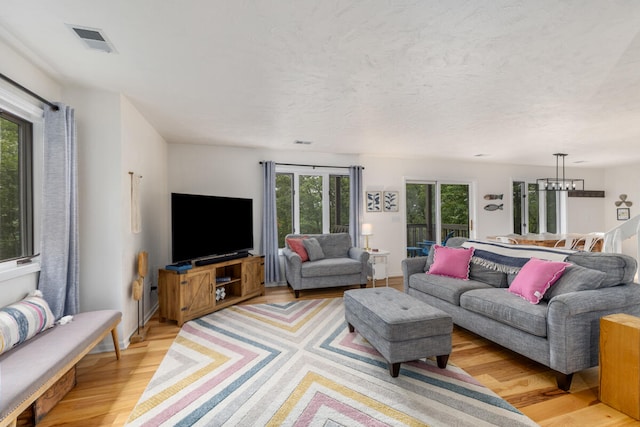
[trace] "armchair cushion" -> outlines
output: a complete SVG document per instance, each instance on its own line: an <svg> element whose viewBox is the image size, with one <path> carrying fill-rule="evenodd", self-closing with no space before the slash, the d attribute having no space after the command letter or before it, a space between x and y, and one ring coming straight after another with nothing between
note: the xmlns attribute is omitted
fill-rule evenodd
<svg viewBox="0 0 640 427"><path fill-rule="evenodd" d="M316 238L309 238L302 241L307 253L310 261L315 261L320 260L326 258L322 248L320 244Z"/></svg>

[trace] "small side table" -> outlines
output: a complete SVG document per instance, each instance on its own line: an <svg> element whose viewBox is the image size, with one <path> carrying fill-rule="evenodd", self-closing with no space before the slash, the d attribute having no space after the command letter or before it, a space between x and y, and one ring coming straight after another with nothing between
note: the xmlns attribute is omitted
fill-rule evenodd
<svg viewBox="0 0 640 427"><path fill-rule="evenodd" d="M640 419L640 318L622 313L605 316L600 319L599 383L600 401L636 419Z"/></svg>
<svg viewBox="0 0 640 427"><path fill-rule="evenodd" d="M385 279L387 288L389 284L388 273L388 257L390 254L390 252L385 250L377 250L375 251L371 249L367 251L369 254L369 264L371 267L371 273L372 285L375 289L376 283L376 279Z"/></svg>

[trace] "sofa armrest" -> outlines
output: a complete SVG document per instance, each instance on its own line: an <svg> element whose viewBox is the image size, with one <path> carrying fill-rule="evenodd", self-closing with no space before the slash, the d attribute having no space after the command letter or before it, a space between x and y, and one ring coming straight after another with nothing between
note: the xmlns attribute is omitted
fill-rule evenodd
<svg viewBox="0 0 640 427"><path fill-rule="evenodd" d="M422 257L418 257L408 258L404 259L401 263L403 274L404 292L407 292L409 285L409 277L416 273L424 273L428 257L424 256Z"/></svg>
<svg viewBox="0 0 640 427"><path fill-rule="evenodd" d="M294 289L300 289L301 285L301 274L302 262L301 258L297 253L287 248L281 249L284 257L285 271L285 277L290 286Z"/></svg>
<svg viewBox="0 0 640 427"><path fill-rule="evenodd" d="M567 293L559 295L551 299L548 306L547 331L550 347L550 367L560 372L567 374L579 371L594 366L598 365L600 318L607 315L617 313L624 313L640 317L640 285L634 283L613 287Z"/></svg>

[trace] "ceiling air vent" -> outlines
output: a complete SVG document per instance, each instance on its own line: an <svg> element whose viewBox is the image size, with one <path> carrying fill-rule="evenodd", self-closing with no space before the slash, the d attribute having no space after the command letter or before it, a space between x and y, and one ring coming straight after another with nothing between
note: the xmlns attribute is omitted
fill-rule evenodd
<svg viewBox="0 0 640 427"><path fill-rule="evenodd" d="M84 27L73 25L67 25L83 42L88 48L108 53L112 53L116 50L113 45L104 34L102 30L94 28Z"/></svg>

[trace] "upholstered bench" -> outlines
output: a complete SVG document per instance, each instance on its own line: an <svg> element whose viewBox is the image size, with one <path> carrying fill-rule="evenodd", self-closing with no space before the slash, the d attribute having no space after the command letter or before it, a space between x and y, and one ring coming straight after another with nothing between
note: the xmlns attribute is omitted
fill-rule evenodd
<svg viewBox="0 0 640 427"><path fill-rule="evenodd" d="M113 341L116 358L120 358L117 330L117 326L121 319L121 312L114 310L99 310L80 313L73 316L73 320L67 324L54 326L0 355L0 426L16 426L18 416L27 409L68 372L88 353L110 333ZM36 413L32 415L36 418L29 423L36 423L39 417ZM73 376L71 385L75 385L75 376Z"/></svg>
<svg viewBox="0 0 640 427"><path fill-rule="evenodd" d="M438 368L445 368L451 351L451 336L453 328L452 319L450 315L393 288L370 288L366 289L353 289L344 292L345 317L350 332L358 331L385 359L389 365L389 371L392 377L398 376L401 363L427 357L436 356Z"/></svg>

